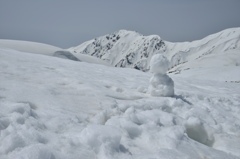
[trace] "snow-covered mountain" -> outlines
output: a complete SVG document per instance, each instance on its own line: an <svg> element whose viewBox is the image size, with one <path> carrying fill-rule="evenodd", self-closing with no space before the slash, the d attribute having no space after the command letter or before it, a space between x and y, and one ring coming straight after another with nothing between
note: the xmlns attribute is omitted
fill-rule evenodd
<svg viewBox="0 0 240 159"><path fill-rule="evenodd" d="M148 70L150 59L154 53L158 52L162 52L162 53L166 52L166 47L165 43L158 35L144 36L134 31L120 30L120 31L100 37L94 39L86 42L76 47L69 48L69 51L77 53L86 54L100 58L106 61L113 66L120 67L127 67L139 69L144 71Z"/></svg>
<svg viewBox="0 0 240 159"><path fill-rule="evenodd" d="M204 67L208 67L231 66L236 66L240 64L240 28L230 28L232 29L227 29L215 34L210 35L201 40L191 42L177 43L168 43L169 50L167 55L171 60L171 68L178 69L185 69L188 67L195 68Z"/></svg>
<svg viewBox="0 0 240 159"><path fill-rule="evenodd" d="M174 43L163 40L157 35L144 36L138 33L133 31L121 30L114 33L99 37L92 40L86 42L76 47L73 47L67 50L76 54L86 54L97 57L106 61L113 66L120 67L126 67L135 68L140 70L145 71L149 70L149 63L151 58L154 54L159 53L164 54L171 62L170 68L170 72L174 72L183 70L191 68L208 67L215 66L223 66L227 65L229 66L236 65L240 65L240 58L239 54L240 48L240 28L230 28L232 29L227 29L215 34L205 37L204 39L191 42L186 42ZM218 60L223 59L225 60Z"/></svg>

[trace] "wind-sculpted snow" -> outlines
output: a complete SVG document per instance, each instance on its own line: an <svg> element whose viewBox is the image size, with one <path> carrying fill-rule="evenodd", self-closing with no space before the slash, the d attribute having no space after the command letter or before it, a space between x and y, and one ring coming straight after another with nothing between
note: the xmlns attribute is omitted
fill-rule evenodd
<svg viewBox="0 0 240 159"><path fill-rule="evenodd" d="M201 159L205 158L214 159L240 159L240 141L239 137L240 127L240 85L236 83L231 83L203 80L190 79L179 76L172 76L175 86L175 97L154 97L146 92L151 74L132 69L109 67L101 65L78 62L47 56L26 53L10 50L0 49L0 147L0 159L30 159L34 158L55 159L74 159L78 158L91 159L95 158L100 159L143 159L156 158L173 159L177 158L186 159ZM227 76L233 76L230 72Z"/></svg>
<svg viewBox="0 0 240 159"><path fill-rule="evenodd" d="M225 64L233 66L236 62L232 58L228 56L228 52L237 51L239 52L240 48L240 28L230 28L232 29L227 29L215 34L206 37L201 40L194 41L190 42L182 42L174 43L163 40L157 35L144 36L138 33L131 31L121 30L117 32L100 37L94 39L84 43L76 47L73 47L68 50L77 54L86 54L97 57L104 60L113 66L118 67L128 67L138 69L144 71L148 71L151 57L157 53L163 54L169 59L170 63L170 72L176 72L183 71L189 68L193 69L201 67L207 67L211 64L214 63L214 59L219 57L225 57L225 60L221 61L216 65L220 66L224 66ZM206 58L211 60L207 60L207 66L204 62ZM238 62L239 60L239 54L238 57Z"/></svg>

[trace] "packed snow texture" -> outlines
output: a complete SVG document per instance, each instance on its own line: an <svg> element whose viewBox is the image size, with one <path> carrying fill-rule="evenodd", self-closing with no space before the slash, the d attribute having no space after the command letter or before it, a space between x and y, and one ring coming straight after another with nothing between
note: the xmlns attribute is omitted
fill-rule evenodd
<svg viewBox="0 0 240 159"><path fill-rule="evenodd" d="M54 159L74 159L78 158L91 159L95 158L102 159L145 159L156 158L173 159L177 158L186 159L240 159L240 116L240 85L236 83L194 79L182 77L181 74L171 76L175 83L175 97L157 97L151 96L146 92L151 74L132 69L108 67L107 66L69 60L36 54L32 54L13 50L0 48L0 151L0 159L31 159L35 158ZM234 75L229 71L229 78Z"/></svg>
<svg viewBox="0 0 240 159"><path fill-rule="evenodd" d="M150 70L153 74L153 75L150 80L150 85L148 89L148 93L149 91L152 96L158 96L169 97L174 96L174 83L172 79L166 74L167 71L169 66L169 62L167 58L164 56L160 54L157 54L153 56L150 62Z"/></svg>

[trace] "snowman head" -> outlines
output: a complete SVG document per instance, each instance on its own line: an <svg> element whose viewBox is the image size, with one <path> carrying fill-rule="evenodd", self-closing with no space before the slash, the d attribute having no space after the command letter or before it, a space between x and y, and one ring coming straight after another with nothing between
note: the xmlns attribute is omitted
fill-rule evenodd
<svg viewBox="0 0 240 159"><path fill-rule="evenodd" d="M164 74L167 72L169 65L169 63L168 59L164 56L160 54L158 54L154 55L151 59L150 64L150 71L155 74Z"/></svg>

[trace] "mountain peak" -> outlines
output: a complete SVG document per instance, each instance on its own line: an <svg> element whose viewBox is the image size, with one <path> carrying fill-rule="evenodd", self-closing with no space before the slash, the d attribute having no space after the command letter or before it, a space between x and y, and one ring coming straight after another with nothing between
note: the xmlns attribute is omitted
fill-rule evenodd
<svg viewBox="0 0 240 159"><path fill-rule="evenodd" d="M105 61L109 62L112 66L121 67L126 67L135 68L146 72L149 68L150 57L154 54L158 52L162 52L163 53L166 49L165 43L161 39L158 35L143 36L143 35L135 31L124 30L120 30L113 33L102 36L94 39L74 48L68 49L76 53L86 54L100 58Z"/></svg>

